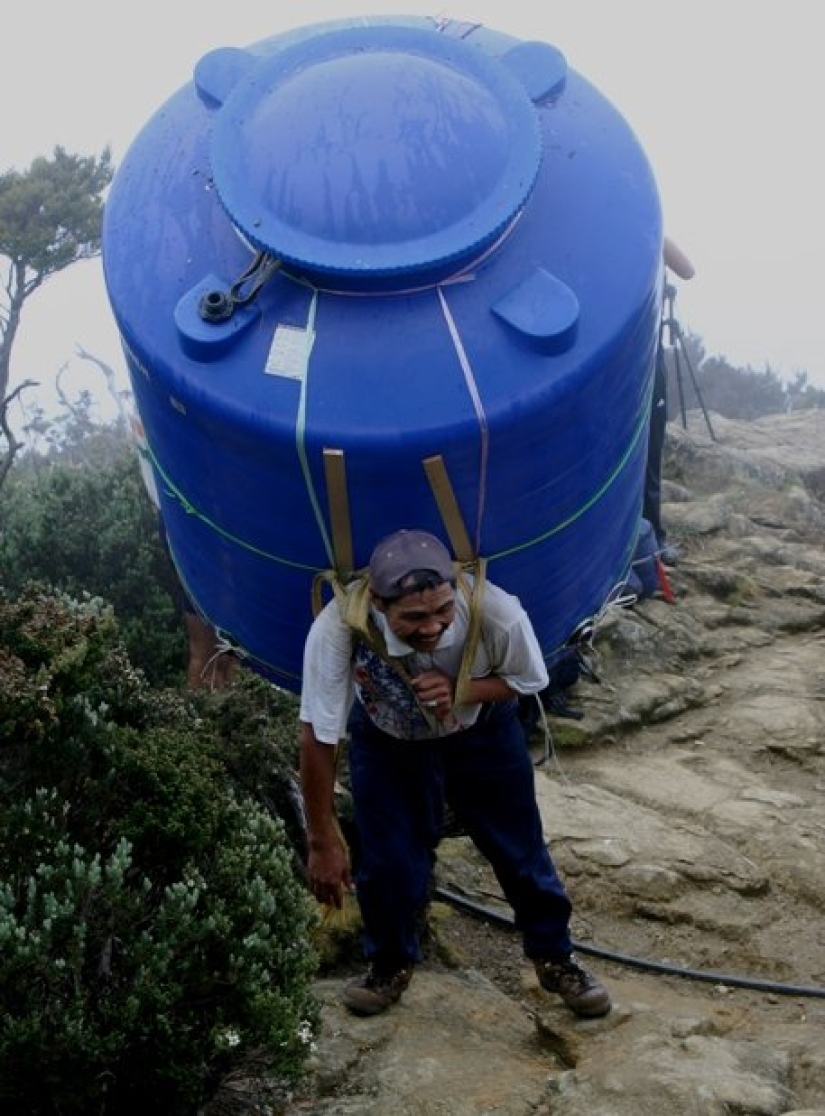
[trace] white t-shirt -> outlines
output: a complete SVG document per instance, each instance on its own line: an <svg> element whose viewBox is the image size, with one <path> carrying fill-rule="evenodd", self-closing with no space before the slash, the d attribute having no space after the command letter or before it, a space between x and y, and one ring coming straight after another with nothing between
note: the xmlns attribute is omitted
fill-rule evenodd
<svg viewBox="0 0 825 1116"><path fill-rule="evenodd" d="M458 731L474 723L482 707L478 704L457 706L448 720L441 722L423 712L409 688L395 668L361 642L343 622L336 599L325 606L312 625L305 645L300 720L310 723L319 742L335 744L345 735L347 718L356 693L376 727L392 736L406 740L428 739ZM516 597L487 582L482 599L482 630L470 672L472 679L495 674L519 694L537 693L548 684L547 670L530 620ZM469 621L469 605L465 594L457 588L455 617L432 652L416 652L392 633L383 614L374 608L371 614L385 638L389 655L401 659L408 674L412 676L434 668L456 679L459 673Z"/></svg>

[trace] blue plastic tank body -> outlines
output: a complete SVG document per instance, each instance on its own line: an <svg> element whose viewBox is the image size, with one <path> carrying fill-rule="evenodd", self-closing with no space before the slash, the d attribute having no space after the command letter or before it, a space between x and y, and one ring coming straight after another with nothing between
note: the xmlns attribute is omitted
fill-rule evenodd
<svg viewBox="0 0 825 1116"><path fill-rule="evenodd" d="M662 231L658 194L648 161L624 118L551 47L473 25L379 17L309 26L246 48L216 51L199 62L192 81L162 105L134 141L115 177L104 216L103 256L107 288L121 336L174 560L186 589L203 614L243 650L251 665L288 690L300 688L302 648L311 619L313 579L333 565L333 534L323 451L342 454L355 567L364 566L377 539L402 526L423 528L445 537L445 527L422 462L440 455L473 546L488 561L488 577L523 600L549 662L581 621L598 613L627 574L640 524L651 381L660 312ZM244 274L257 255L275 263L257 291ZM241 297L224 321L204 317L234 286Z"/></svg>

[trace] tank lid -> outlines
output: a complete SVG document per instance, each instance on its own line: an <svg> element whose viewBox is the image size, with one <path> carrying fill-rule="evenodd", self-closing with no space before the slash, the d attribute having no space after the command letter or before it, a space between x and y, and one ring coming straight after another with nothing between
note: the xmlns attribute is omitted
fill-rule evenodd
<svg viewBox="0 0 825 1116"><path fill-rule="evenodd" d="M255 248L272 254L299 271L380 286L425 275L443 277L493 243L522 208L535 182L541 159L539 120L527 88L508 65L467 42L424 29L380 24L332 30L287 44L257 64L236 69L239 75L216 115L211 145L212 170L217 191L233 223Z"/></svg>

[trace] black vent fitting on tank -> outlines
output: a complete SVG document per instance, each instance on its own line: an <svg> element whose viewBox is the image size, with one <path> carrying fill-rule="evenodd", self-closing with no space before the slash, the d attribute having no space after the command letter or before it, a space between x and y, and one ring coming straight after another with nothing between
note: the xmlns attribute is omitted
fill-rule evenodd
<svg viewBox="0 0 825 1116"><path fill-rule="evenodd" d="M201 298L198 305L199 313L203 320L211 322L222 322L231 318L238 306L246 305L252 301L264 285L281 266L281 261L265 252L258 252L250 264L228 290L210 289Z"/></svg>
<svg viewBox="0 0 825 1116"><path fill-rule="evenodd" d="M199 305L199 312L204 321L219 322L228 320L234 312L235 304L229 292L218 290L209 290L201 299Z"/></svg>

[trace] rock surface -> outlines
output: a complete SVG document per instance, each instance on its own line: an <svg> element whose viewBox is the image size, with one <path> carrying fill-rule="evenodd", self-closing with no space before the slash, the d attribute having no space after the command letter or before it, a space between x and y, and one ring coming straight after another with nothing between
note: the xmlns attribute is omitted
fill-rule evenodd
<svg viewBox="0 0 825 1116"><path fill-rule="evenodd" d="M453 903L434 903L429 954L400 1004L377 1019L355 1019L338 1006L341 971L318 982L324 1020L307 1089L283 1110L329 1116L776 1116L825 1116L825 519L825 411L736 423L711 415L715 441L698 411L667 433L664 518L681 558L668 574L675 602L656 597L605 612L597 621L593 665L601 683L579 682L574 699L583 719L550 718L550 742L534 738L538 794L548 842L575 901L574 933L582 960L610 985L615 1010L603 1020L581 1021L537 988L488 868L460 836L443 842L437 871L441 897L459 895L498 913L492 922L472 917Z"/></svg>

